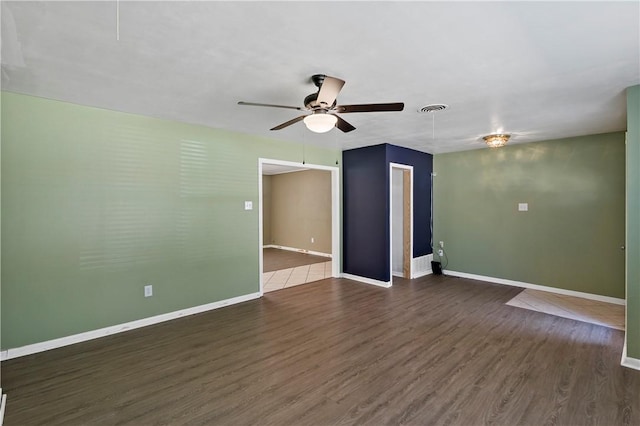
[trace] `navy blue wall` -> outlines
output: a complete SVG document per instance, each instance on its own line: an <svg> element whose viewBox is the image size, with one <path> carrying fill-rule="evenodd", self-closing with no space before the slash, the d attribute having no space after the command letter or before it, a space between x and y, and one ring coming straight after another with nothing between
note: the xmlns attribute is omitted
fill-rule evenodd
<svg viewBox="0 0 640 426"><path fill-rule="evenodd" d="M343 151L343 272L386 282L391 281L390 266L389 194L390 186L389 162L413 166L414 174L414 244L413 257L426 255L432 253L430 224L431 216L431 174L433 167L433 159L432 155L392 145L385 144Z"/></svg>
<svg viewBox="0 0 640 426"><path fill-rule="evenodd" d="M388 182L386 160L386 149L385 144L357 149L343 151L342 167L343 177L343 272L386 282L390 280L389 261L389 241L387 237L389 233L388 206Z"/></svg>
<svg viewBox="0 0 640 426"><path fill-rule="evenodd" d="M391 145L387 145L387 162L390 162L413 166L413 178L414 182L413 195L413 219L414 223L413 236L413 256L416 257L427 255L432 253L430 224L431 220L431 175L433 168L433 155L401 147Z"/></svg>

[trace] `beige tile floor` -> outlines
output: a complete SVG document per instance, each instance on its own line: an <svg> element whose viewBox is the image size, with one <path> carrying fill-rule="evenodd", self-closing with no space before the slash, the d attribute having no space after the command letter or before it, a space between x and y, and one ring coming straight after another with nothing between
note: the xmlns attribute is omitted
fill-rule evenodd
<svg viewBox="0 0 640 426"><path fill-rule="evenodd" d="M332 261L318 263L281 270L263 273L263 288L264 293L311 282L331 277L332 269Z"/></svg>
<svg viewBox="0 0 640 426"><path fill-rule="evenodd" d="M581 321L596 324L615 329L624 330L625 326L625 309L623 305L614 304L598 301L535 290L526 289L505 304L508 305Z"/></svg>

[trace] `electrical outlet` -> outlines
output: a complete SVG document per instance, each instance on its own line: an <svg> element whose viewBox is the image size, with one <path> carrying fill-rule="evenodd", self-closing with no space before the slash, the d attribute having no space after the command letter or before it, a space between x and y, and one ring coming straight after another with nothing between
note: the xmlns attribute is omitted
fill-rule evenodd
<svg viewBox="0 0 640 426"><path fill-rule="evenodd" d="M153 289L152 285L147 285L145 286L144 287L144 297L151 297L153 294Z"/></svg>
<svg viewBox="0 0 640 426"><path fill-rule="evenodd" d="M442 248L444 247L444 243L443 241L439 241L439 245L441 249Z"/></svg>
<svg viewBox="0 0 640 426"><path fill-rule="evenodd" d="M314 237L311 237L311 243L314 243L315 239L314 241Z"/></svg>
<svg viewBox="0 0 640 426"><path fill-rule="evenodd" d="M439 256L443 256L443 250L441 249L439 249L437 253L438 253Z"/></svg>

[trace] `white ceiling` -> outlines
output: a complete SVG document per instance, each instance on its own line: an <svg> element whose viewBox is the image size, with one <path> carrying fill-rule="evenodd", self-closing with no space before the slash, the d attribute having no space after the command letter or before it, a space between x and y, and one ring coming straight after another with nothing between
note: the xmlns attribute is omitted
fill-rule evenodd
<svg viewBox="0 0 640 426"><path fill-rule="evenodd" d="M281 139L347 149L381 143L390 143L432 153L482 148L481 136L494 132L512 133L511 144L622 130L626 128L625 88L640 83L640 2L242 2L131 2L119 1L119 41L117 37L116 1L80 2L2 2L2 89L11 91ZM237 106L238 100L301 106L304 97L316 90L308 78L318 72L347 80L337 102L341 104L388 102L405 102L404 112L342 114L357 129L347 135L335 129L326 134L312 134L301 122L280 131L267 130L300 114L295 110ZM417 113L418 108L431 103L448 103L449 109L435 113Z"/></svg>

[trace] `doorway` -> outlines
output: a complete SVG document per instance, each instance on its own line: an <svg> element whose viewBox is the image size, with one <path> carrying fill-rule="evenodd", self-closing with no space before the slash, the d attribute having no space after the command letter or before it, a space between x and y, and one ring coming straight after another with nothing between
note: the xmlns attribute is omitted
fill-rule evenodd
<svg viewBox="0 0 640 426"><path fill-rule="evenodd" d="M313 281L327 277L339 277L340 271L340 258L339 175L339 168L335 167L260 158L258 162L259 190L259 250L260 290L261 294L280 287L272 282L276 278L281 281L285 275L290 276L291 285ZM284 244L272 244L272 241L265 241L268 236L269 232L265 227L265 215L270 215L269 200L265 200L265 189L269 191L270 175L290 174L304 171L324 172L318 174L323 175L328 174L330 178L330 194L328 202L330 211L330 222L329 241L324 241L324 247L321 252L314 252L313 247L296 248L297 244L293 244L289 247L284 247ZM265 252L268 257L267 266L280 263L292 267L280 272L265 270ZM305 271L306 280L298 274ZM272 275L279 272L279 277ZM265 212L265 201L268 205ZM294 278L293 271L298 275ZM314 243L312 236L310 243ZM268 251L275 248L274 252ZM265 286L267 280L269 285Z"/></svg>
<svg viewBox="0 0 640 426"><path fill-rule="evenodd" d="M390 163L390 269L393 282L393 277L400 277L408 279L412 279L413 241L413 167L411 166L394 163Z"/></svg>

